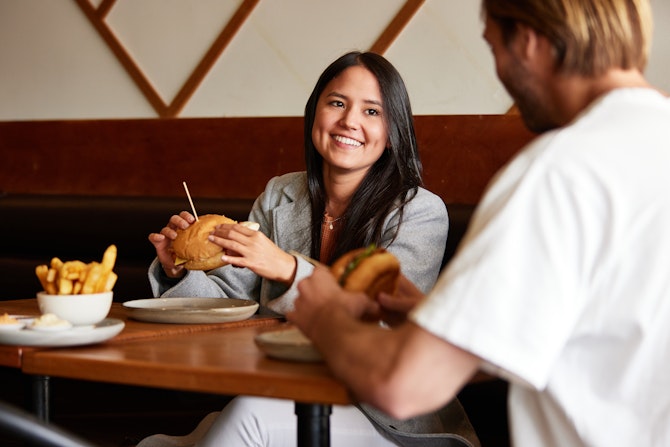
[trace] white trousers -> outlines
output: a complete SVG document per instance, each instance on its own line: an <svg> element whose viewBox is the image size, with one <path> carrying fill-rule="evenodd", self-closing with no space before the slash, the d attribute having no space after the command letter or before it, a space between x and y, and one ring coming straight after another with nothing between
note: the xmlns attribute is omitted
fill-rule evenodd
<svg viewBox="0 0 670 447"><path fill-rule="evenodd" d="M294 402L286 400L241 396L234 398L219 414L212 414L205 418L194 432L186 436L153 435L140 442L137 447L296 447L297 443L297 421ZM334 405L330 417L331 447L391 447L397 445L381 436L363 413L357 407Z"/></svg>

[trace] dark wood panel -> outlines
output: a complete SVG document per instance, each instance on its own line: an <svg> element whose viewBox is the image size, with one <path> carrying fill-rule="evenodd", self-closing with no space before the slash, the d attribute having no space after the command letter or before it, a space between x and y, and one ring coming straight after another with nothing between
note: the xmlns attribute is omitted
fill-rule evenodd
<svg viewBox="0 0 670 447"><path fill-rule="evenodd" d="M424 178L426 187L442 197L445 203L476 204L492 176L517 152L535 136L524 127L520 117L509 115L443 115L438 116L417 116L415 120L416 129L424 170Z"/></svg>
<svg viewBox="0 0 670 447"><path fill-rule="evenodd" d="M182 181L187 181L192 195L199 197L253 198L261 192L267 180L272 176L302 168L302 118L236 119L174 119L28 122L0 123L0 152L5 160L2 169L0 189L13 193L152 196L184 196Z"/></svg>
<svg viewBox="0 0 670 447"><path fill-rule="evenodd" d="M182 181L186 181L193 197L252 199L258 195L272 176L303 169L303 117L154 119L0 122L0 153L4 162L0 165L0 191L16 194L47 194L176 197L184 195ZM426 186L438 194L448 203L476 203L490 178L532 135L523 126L518 116L502 115L446 115L442 116L417 116L415 122L424 168Z"/></svg>

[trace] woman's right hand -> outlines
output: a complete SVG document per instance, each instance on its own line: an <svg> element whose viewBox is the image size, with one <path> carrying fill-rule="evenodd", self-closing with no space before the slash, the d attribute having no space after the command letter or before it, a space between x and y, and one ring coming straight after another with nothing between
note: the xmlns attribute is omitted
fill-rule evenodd
<svg viewBox="0 0 670 447"><path fill-rule="evenodd" d="M209 237L210 241L220 246L223 250L222 260L237 267L247 268L262 277L287 284L291 284L294 279L297 266L296 258L280 248L262 232L251 229L240 224L221 224L216 227L214 231Z"/></svg>
<svg viewBox="0 0 670 447"><path fill-rule="evenodd" d="M185 275L184 266L175 266L175 256L171 248L172 243L177 236L177 229L186 229L195 221L195 217L186 211L182 211L179 215L172 215L167 225L158 233L151 233L148 238L155 248L157 257L163 268L167 276L171 278L181 278Z"/></svg>

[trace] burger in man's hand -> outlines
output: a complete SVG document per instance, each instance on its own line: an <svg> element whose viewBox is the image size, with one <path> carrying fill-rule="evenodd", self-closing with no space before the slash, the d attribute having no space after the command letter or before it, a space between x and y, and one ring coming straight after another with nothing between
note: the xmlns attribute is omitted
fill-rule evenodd
<svg viewBox="0 0 670 447"><path fill-rule="evenodd" d="M395 256L383 248L378 248L373 244L365 248L356 249L346 253L336 260L330 268L331 272L346 291L365 292L373 301L377 296L381 291L393 295L397 292L400 273L400 263Z"/></svg>
<svg viewBox="0 0 670 447"><path fill-rule="evenodd" d="M223 266L227 264L220 259L223 254L223 250L220 246L209 241L208 237L214 230L217 225L224 224L234 224L238 222L223 215L207 214L199 217L197 221L184 230L181 229L177 230L177 236L172 245L172 248L176 256L175 265L183 265L188 270L209 270ZM258 231L259 224L254 222L241 222L241 224Z"/></svg>

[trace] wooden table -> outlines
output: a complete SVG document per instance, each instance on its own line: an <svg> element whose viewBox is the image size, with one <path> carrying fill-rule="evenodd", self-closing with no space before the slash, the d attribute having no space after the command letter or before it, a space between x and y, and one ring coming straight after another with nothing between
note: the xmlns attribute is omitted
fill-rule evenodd
<svg viewBox="0 0 670 447"><path fill-rule="evenodd" d="M166 324L142 322L130 319L126 308L120 303L113 303L108 317L122 320L125 324L123 331L115 337L105 342L104 344L114 344L139 339L160 337L168 335L180 335L236 327L262 327L280 324L283 319L276 316L268 316L256 315L250 319L238 322L207 324ZM16 368L22 368L23 354L44 348L0 344L0 366ZM19 300L8 300L0 301L0 314L7 313L13 315L39 316L40 314L36 299L21 299Z"/></svg>
<svg viewBox="0 0 670 447"><path fill-rule="evenodd" d="M240 327L261 327L279 324L284 320L278 316L262 315L255 315L250 319L237 322L209 324L166 324L142 322L130 319L126 308L120 303L113 303L108 317L122 320L125 324L123 331L115 337L105 342L104 344L114 344L139 339L159 337L169 335L180 335L198 332L203 332L225 328ZM23 354L44 348L0 344L0 366L16 368L22 368ZM8 300L0 301L0 314L8 313L12 315L39 316L40 314L36 299L21 299L19 300Z"/></svg>
<svg viewBox="0 0 670 447"><path fill-rule="evenodd" d="M260 331L279 328L283 323L276 318L252 319L237 324L199 325L183 325L144 323L128 319L122 306L115 305L110 316L126 320L127 325L121 333L107 342L90 346L50 349L32 348L22 350L18 347L0 347L0 353L7 348L20 350L20 366L24 373L34 376L38 382L52 376L93 381L230 395L248 395L288 399L296 402L299 446L329 446L329 417L332 404L350 404L351 400L346 387L334 378L324 363L303 363L269 359L255 345L254 338Z"/></svg>
<svg viewBox="0 0 670 447"><path fill-rule="evenodd" d="M140 339L150 339L170 335L181 335L233 327L256 327L276 325L281 323L282 319L275 316L263 316L257 315L247 320L237 322L210 324L164 324L143 322L129 319L127 309L120 303L113 303L108 317L121 319L125 324L123 331L115 337L105 342L105 345L120 343ZM48 375L30 375L30 382L32 402L31 409L42 421L49 422L50 416L50 380ZM13 345L0 345L0 366L4 366L21 369L23 365L23 358L26 353L48 348L19 346ZM0 313L8 313L14 315L39 316L40 313L36 299L23 299L21 300L8 300L0 301Z"/></svg>

